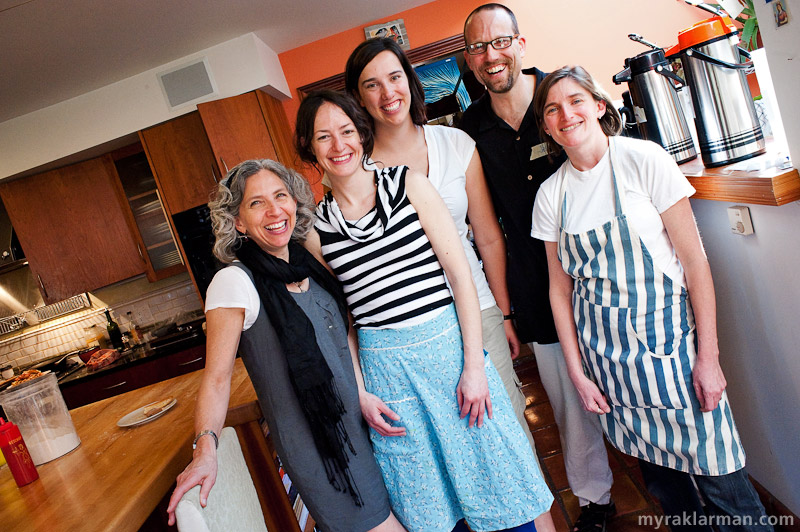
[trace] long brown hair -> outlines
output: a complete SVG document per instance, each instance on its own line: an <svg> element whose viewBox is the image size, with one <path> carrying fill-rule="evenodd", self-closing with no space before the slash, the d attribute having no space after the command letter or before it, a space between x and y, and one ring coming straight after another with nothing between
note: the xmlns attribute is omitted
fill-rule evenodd
<svg viewBox="0 0 800 532"><path fill-rule="evenodd" d="M346 63L345 76L346 91L356 97L360 96L358 85L360 75L370 62L380 53L384 51L390 51L397 57L408 79L411 96L410 113L414 125L422 125L427 122L424 90L420 81L410 62L401 47L392 38L373 38L363 42L354 49ZM372 116L369 120L372 124Z"/></svg>

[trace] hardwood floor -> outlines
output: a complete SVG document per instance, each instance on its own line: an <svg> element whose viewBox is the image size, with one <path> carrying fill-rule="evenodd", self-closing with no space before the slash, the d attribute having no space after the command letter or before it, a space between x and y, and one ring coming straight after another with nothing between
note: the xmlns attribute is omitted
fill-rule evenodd
<svg viewBox="0 0 800 532"><path fill-rule="evenodd" d="M559 435L550 404L540 379L534 356L524 344L523 351L513 365L522 383L522 389L526 397L526 416L534 438L545 478L553 493L555 501L551 511L558 532L570 532L580 510L578 502L568 485ZM670 531L665 525L656 529L654 516L663 516L659 504L647 493L636 459L621 453L606 443L614 480L612 495L618 512L608 523L607 532ZM755 484L769 515L790 519L793 525L775 526L775 532L800 532L800 521L761 486Z"/></svg>
<svg viewBox="0 0 800 532"><path fill-rule="evenodd" d="M526 416L534 438L545 478L556 500L551 511L558 532L569 532L580 511L578 502L568 485L558 430L549 401L541 382L533 354L523 346L523 352L515 362L514 367L523 385L522 389L526 397ZM608 531L666 531L666 528L656 528L651 524L644 526L638 523L647 523L650 519L640 520L641 516L661 515L660 508L645 490L636 460L626 456L607 445L614 481L612 489L612 497L616 504L617 514L608 524Z"/></svg>

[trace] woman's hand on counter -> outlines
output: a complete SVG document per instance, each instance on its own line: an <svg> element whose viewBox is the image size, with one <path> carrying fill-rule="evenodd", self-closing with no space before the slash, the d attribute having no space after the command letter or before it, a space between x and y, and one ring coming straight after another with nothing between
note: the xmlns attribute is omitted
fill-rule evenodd
<svg viewBox="0 0 800 532"><path fill-rule="evenodd" d="M170 499L167 511L169 517L167 522L171 526L175 524L175 510L183 495L195 486L200 485L200 503L202 507L206 506L209 493L216 480L217 470L217 462L216 449L213 438L206 437L199 440L192 461L177 478L177 485Z"/></svg>

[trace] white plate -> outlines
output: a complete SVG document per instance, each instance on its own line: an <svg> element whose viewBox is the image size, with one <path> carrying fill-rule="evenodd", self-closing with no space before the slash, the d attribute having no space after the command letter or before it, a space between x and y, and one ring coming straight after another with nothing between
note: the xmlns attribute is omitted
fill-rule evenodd
<svg viewBox="0 0 800 532"><path fill-rule="evenodd" d="M174 406L178 401L174 399L158 412L149 416L145 416L144 410L160 401L155 401L131 412L121 418L116 424L120 427L129 427L136 426L147 423L161 416Z"/></svg>

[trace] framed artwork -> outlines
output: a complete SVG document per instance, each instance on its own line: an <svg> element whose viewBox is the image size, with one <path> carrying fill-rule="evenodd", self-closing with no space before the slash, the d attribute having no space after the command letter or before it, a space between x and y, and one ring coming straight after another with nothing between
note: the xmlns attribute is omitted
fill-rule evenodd
<svg viewBox="0 0 800 532"><path fill-rule="evenodd" d="M431 104L448 97L453 98L453 102L458 104L457 110L464 111L470 105L471 101L468 91L461 81L461 73L456 56L451 56L419 66L414 69L419 78L424 90L426 104Z"/></svg>
<svg viewBox="0 0 800 532"><path fill-rule="evenodd" d="M406 50L411 49L403 19L396 20L387 22L366 27L364 30L366 39L378 37L386 37L394 39L400 45L402 49Z"/></svg>
<svg viewBox="0 0 800 532"><path fill-rule="evenodd" d="M789 22L789 15L784 4L783 0L777 0L772 3L773 11L776 23L778 27L785 25Z"/></svg>

